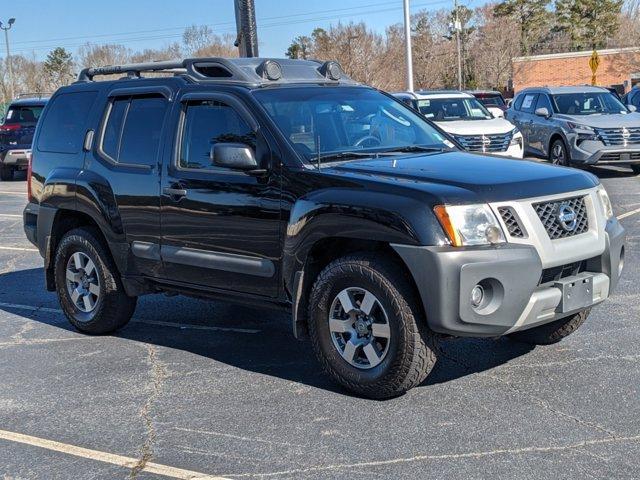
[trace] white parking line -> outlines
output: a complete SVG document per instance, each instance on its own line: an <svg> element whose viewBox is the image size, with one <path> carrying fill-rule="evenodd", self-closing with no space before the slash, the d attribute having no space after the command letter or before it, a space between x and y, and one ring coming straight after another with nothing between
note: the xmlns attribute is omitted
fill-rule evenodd
<svg viewBox="0 0 640 480"><path fill-rule="evenodd" d="M24 215L18 214L8 214L0 213L0 217L15 218L22 218L23 216Z"/></svg>
<svg viewBox="0 0 640 480"><path fill-rule="evenodd" d="M31 252L39 252L38 250L34 248L16 247L12 247L0 246L0 250L20 251Z"/></svg>
<svg viewBox="0 0 640 480"><path fill-rule="evenodd" d="M0 191L0 194L15 195L27 196L27 192L15 191L16 192L8 191Z"/></svg>
<svg viewBox="0 0 640 480"><path fill-rule="evenodd" d="M37 447L74 456L110 464L133 470L139 463L139 459L109 453L85 448L50 440L4 430L0 430L0 439L13 442ZM224 477L213 476L189 470L169 466L152 462L147 462L141 470L146 472L176 479L191 480L230 480Z"/></svg>
<svg viewBox="0 0 640 480"><path fill-rule="evenodd" d="M256 334L261 331L258 329L250 329L227 327L222 327L199 325L184 324L173 322L159 321L143 319L134 319L131 321L135 323L189 330L217 331L250 334ZM62 310L58 309L28 305L0 302L0 308L10 308L20 310L38 311L59 314L63 314Z"/></svg>
<svg viewBox="0 0 640 480"><path fill-rule="evenodd" d="M637 209L627 212L624 213L618 216L617 217L618 220L620 220L634 215L640 213L640 208L637 208Z"/></svg>

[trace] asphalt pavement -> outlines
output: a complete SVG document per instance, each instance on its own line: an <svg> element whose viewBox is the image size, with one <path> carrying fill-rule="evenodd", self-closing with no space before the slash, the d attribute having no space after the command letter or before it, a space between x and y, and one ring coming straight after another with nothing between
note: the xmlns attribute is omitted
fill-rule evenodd
<svg viewBox="0 0 640 480"><path fill-rule="evenodd" d="M586 324L559 345L533 348L505 339L444 340L437 365L425 383L397 400L375 401L358 398L335 386L319 370L309 344L293 340L288 316L270 311L161 295L141 297L133 321L114 336L91 337L75 332L60 312L55 295L45 291L41 257L23 235L21 213L26 200L24 179L0 183L0 474L5 479L223 478L326 479L388 478L491 479L640 478L640 298L640 179L622 170L597 170L628 233L625 273L613 298L594 309Z"/></svg>

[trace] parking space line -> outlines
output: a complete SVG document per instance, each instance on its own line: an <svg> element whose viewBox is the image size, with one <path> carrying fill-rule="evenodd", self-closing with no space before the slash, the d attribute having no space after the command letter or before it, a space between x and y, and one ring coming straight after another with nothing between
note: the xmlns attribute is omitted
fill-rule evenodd
<svg viewBox="0 0 640 480"><path fill-rule="evenodd" d="M26 192L16 191L17 192L7 191L0 191L0 194L13 195L17 195L26 196L27 194Z"/></svg>
<svg viewBox="0 0 640 480"><path fill-rule="evenodd" d="M250 334L256 334L261 331L258 329L251 329L228 327L222 327L202 325L195 325L172 322L150 320L144 319L136 319L132 319L132 323L144 324L149 325L191 330L217 331ZM0 302L0 308L6 308L59 314L63 314L62 310L58 309L28 305Z"/></svg>
<svg viewBox="0 0 640 480"><path fill-rule="evenodd" d="M8 214L0 213L0 217L15 218L22 218L23 216L24 215L18 214Z"/></svg>
<svg viewBox="0 0 640 480"><path fill-rule="evenodd" d="M44 449L100 462L107 463L132 470L139 464L139 460L135 458L89 449L59 442L23 434L2 430L0 430L0 439L21 444L38 447ZM176 479L193 480L231 480L224 477L207 475L202 473L151 462L147 462L141 470L146 472Z"/></svg>
<svg viewBox="0 0 640 480"><path fill-rule="evenodd" d="M34 248L18 247L12 247L0 246L0 250L22 251L29 252L39 252L38 250Z"/></svg>
<svg viewBox="0 0 640 480"><path fill-rule="evenodd" d="M634 215L640 213L640 208L637 208L637 209L627 212L624 213L618 216L617 217L618 220L620 220Z"/></svg>

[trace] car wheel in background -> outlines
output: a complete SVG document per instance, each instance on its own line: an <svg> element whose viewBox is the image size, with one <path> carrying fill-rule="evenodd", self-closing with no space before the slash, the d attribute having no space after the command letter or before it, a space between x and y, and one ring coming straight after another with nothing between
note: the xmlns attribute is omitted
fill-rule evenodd
<svg viewBox="0 0 640 480"><path fill-rule="evenodd" d="M640 165L636 164L637 165L631 165L631 168L633 172L635 175L639 175L640 173Z"/></svg>
<svg viewBox="0 0 640 480"><path fill-rule="evenodd" d="M568 166L570 162L569 154L565 144L562 139L556 139L552 144L549 154L549 159L552 164L562 166Z"/></svg>
<svg viewBox="0 0 640 480"><path fill-rule="evenodd" d="M309 331L314 351L325 372L340 384L359 395L379 399L397 396L418 385L426 378L436 362L435 336L428 328L413 286L403 271L383 256L363 253L337 259L324 268L313 285L309 302Z"/></svg>
<svg viewBox="0 0 640 480"><path fill-rule="evenodd" d="M0 169L0 180L5 181L9 181L13 180L14 176L14 171L13 167L2 166Z"/></svg>
<svg viewBox="0 0 640 480"><path fill-rule="evenodd" d="M92 228L77 228L64 235L57 249L54 268L55 272L56 289L62 309L72 325L82 332L92 334L104 334L112 332L127 324L134 312L137 299L126 295L119 274L111 257L104 244L99 239L99 232Z"/></svg>

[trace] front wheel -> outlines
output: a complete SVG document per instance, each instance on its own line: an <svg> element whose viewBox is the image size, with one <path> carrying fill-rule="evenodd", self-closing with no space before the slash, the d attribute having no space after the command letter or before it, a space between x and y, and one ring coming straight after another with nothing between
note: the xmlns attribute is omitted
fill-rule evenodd
<svg viewBox="0 0 640 480"><path fill-rule="evenodd" d="M383 399L400 395L424 381L436 362L434 334L427 327L412 285L398 266L376 255L360 254L337 259L327 266L319 275L312 288L309 304L309 330L314 351L325 372L337 382L355 393L371 398Z"/></svg>
<svg viewBox="0 0 640 480"><path fill-rule="evenodd" d="M553 143L550 151L549 158L550 162L555 165L564 166L568 166L570 162L569 154L564 141L560 139L556 139Z"/></svg>
<svg viewBox="0 0 640 480"><path fill-rule="evenodd" d="M57 249L54 268L55 272L56 289L62 309L72 325L82 332L90 334L104 334L112 332L127 324L134 312L137 298L126 296L119 274L111 257L102 242L98 240L99 234L96 230L88 228L78 228L67 233L61 240Z"/></svg>
<svg viewBox="0 0 640 480"><path fill-rule="evenodd" d="M556 343L560 341L577 330L585 321L590 313L590 308L566 318L561 319L556 321L526 330L510 334L509 337L517 341L534 345L547 345Z"/></svg>

